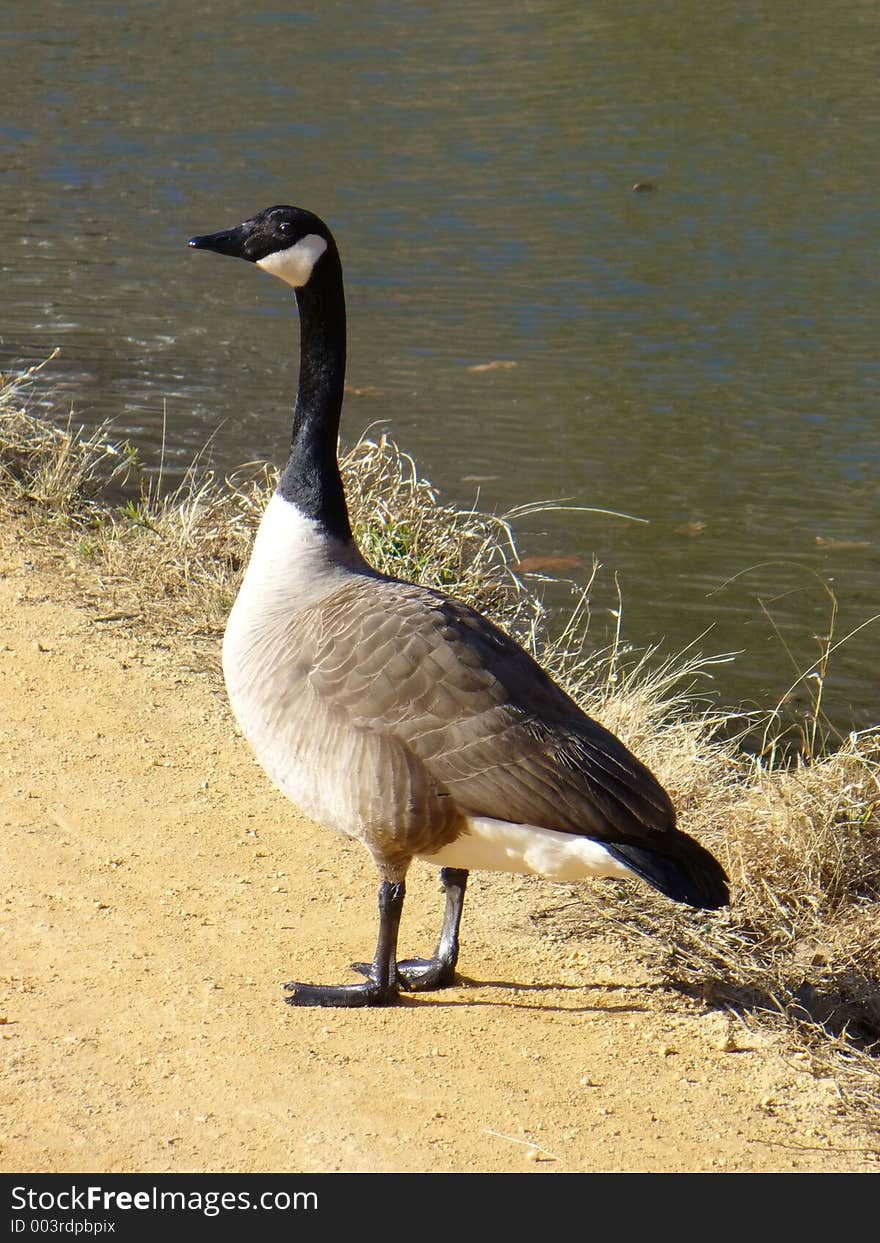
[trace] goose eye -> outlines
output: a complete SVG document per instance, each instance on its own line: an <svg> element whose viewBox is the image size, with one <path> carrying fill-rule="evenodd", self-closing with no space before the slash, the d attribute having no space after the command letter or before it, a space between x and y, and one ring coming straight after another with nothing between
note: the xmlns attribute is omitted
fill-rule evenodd
<svg viewBox="0 0 880 1243"><path fill-rule="evenodd" d="M277 232L283 235L289 235L292 231L293 225L288 221L281 221L277 227Z"/></svg>

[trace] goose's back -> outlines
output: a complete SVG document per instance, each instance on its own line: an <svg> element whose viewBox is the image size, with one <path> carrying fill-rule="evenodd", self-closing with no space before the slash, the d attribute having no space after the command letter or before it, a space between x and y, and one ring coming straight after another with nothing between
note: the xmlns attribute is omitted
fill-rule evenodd
<svg viewBox="0 0 880 1243"><path fill-rule="evenodd" d="M674 827L674 811L662 787L616 737L583 712L518 644L471 607L430 590L394 580L353 581L317 610L310 683L323 702L336 704L355 727L393 734L415 754L466 815L488 816L615 841L618 831L628 837L667 831Z"/></svg>

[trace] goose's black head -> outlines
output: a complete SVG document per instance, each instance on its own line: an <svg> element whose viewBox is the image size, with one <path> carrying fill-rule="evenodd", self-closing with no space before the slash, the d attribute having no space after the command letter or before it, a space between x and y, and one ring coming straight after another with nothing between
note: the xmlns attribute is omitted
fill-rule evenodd
<svg viewBox="0 0 880 1243"><path fill-rule="evenodd" d="M249 260L296 289L307 284L325 252L336 250L330 229L315 215L301 208L283 205L270 207L231 229L189 239L189 246Z"/></svg>

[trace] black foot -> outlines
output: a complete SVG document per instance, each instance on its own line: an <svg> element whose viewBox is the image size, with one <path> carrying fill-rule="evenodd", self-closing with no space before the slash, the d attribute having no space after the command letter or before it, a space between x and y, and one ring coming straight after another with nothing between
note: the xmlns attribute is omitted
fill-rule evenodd
<svg viewBox="0 0 880 1243"><path fill-rule="evenodd" d="M399 987L405 991L414 992L429 991L453 985L455 978L454 965L436 956L431 959L419 959L399 961L396 966ZM371 964L361 963L353 963L351 968L369 979L372 969Z"/></svg>
<svg viewBox="0 0 880 1243"><path fill-rule="evenodd" d="M289 982L282 987L292 995L283 998L286 1003L293 1006L316 1007L359 1007L392 1005L399 997L399 991L395 983L383 987L370 978L371 968L367 967L365 973L369 977L364 984L337 986L320 986Z"/></svg>
<svg viewBox="0 0 880 1243"><path fill-rule="evenodd" d="M322 986L291 982L283 986L291 995L284 999L288 1005L310 1007L360 1007L392 1005L399 997L399 985L394 969L399 923L405 892L404 882L394 883L383 881L379 891L379 935L373 963L365 972L367 979L362 985Z"/></svg>

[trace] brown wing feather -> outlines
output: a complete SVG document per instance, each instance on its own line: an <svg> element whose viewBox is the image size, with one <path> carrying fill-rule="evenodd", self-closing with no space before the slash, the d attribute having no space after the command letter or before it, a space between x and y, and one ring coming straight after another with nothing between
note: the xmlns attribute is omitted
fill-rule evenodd
<svg viewBox="0 0 880 1243"><path fill-rule="evenodd" d="M309 684L318 698L357 729L391 735L425 766L431 784L449 792L461 813L503 819L590 836L609 842L647 842L675 828L675 814L667 795L648 770L612 734L581 711L528 654L498 628L465 605L418 586L366 575L346 585L297 620L298 635L309 634Z"/></svg>

